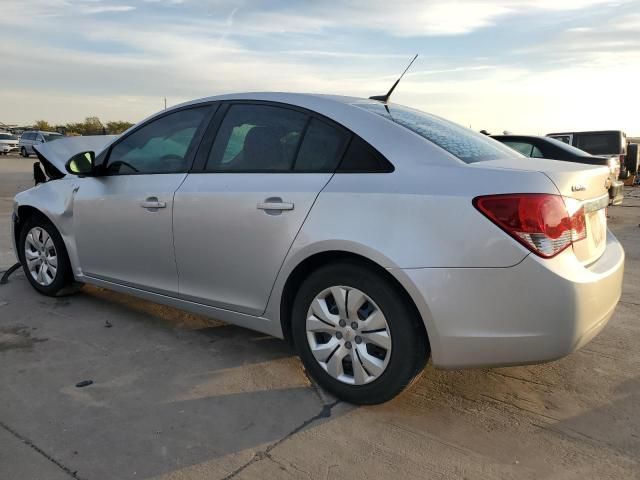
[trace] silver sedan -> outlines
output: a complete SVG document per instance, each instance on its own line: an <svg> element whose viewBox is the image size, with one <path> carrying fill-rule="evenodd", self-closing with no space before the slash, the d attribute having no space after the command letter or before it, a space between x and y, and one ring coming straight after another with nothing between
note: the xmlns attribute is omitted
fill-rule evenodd
<svg viewBox="0 0 640 480"><path fill-rule="evenodd" d="M567 355L593 338L608 322L620 297L624 260L622 247L606 226L608 168L524 157L493 140L438 117L403 106L358 98L280 93L223 95L190 102L151 116L117 138L85 137L64 139L35 147L44 170L38 185L16 196L13 222L16 251L32 286L45 295L62 295L81 283L90 283L209 316L291 341L311 375L324 387L346 401L363 404L384 402L395 396L419 374L429 358L439 368L513 365L548 361Z"/></svg>

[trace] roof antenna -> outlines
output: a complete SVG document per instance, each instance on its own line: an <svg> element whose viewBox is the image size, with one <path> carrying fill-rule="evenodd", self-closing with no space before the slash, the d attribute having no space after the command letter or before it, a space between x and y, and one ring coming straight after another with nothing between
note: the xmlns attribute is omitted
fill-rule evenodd
<svg viewBox="0 0 640 480"><path fill-rule="evenodd" d="M398 79L386 94L382 96L372 96L368 99L384 102L382 103L387 104L390 97L396 87L405 74L414 62L418 56L418 54L416 54L409 64Z"/></svg>

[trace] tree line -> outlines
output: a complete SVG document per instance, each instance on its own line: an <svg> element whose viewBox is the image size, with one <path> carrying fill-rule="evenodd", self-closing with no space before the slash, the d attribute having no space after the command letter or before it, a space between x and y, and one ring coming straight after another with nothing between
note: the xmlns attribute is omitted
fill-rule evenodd
<svg viewBox="0 0 640 480"><path fill-rule="evenodd" d="M62 125L55 125L43 120L39 120L34 123L33 128L35 130L58 132L68 135L91 135L114 134L120 134L134 124L126 121L112 121L104 123L96 116L89 116L83 122L69 123Z"/></svg>

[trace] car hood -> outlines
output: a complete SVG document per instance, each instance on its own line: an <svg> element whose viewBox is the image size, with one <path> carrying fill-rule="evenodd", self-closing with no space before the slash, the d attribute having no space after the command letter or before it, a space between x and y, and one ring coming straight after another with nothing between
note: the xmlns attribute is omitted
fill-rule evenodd
<svg viewBox="0 0 640 480"><path fill-rule="evenodd" d="M93 151L96 157L118 137L117 135L99 135L95 136L86 136L66 137L41 144L32 145L39 159L42 163L48 176L59 178L67 174L65 167L66 162L75 154L87 151Z"/></svg>

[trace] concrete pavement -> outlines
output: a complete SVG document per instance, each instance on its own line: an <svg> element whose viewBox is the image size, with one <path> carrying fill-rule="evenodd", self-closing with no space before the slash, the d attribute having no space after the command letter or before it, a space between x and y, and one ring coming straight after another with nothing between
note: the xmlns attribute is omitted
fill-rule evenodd
<svg viewBox="0 0 640 480"><path fill-rule="evenodd" d="M640 198L627 198L624 207L610 208L610 226L626 247L627 259L623 297L611 322L597 339L569 357L546 365L444 372L428 367L414 387L386 405L359 408L336 401L309 381L293 351L282 341L216 321L90 286L74 296L56 299L40 296L19 271L0 289L0 479L127 479L406 478L533 479L640 478L640 292ZM11 192L30 183L30 165L1 157L0 162L0 266L11 264L7 227ZM91 386L75 388L77 381L94 380ZM628 190L631 195L640 196L640 189Z"/></svg>

